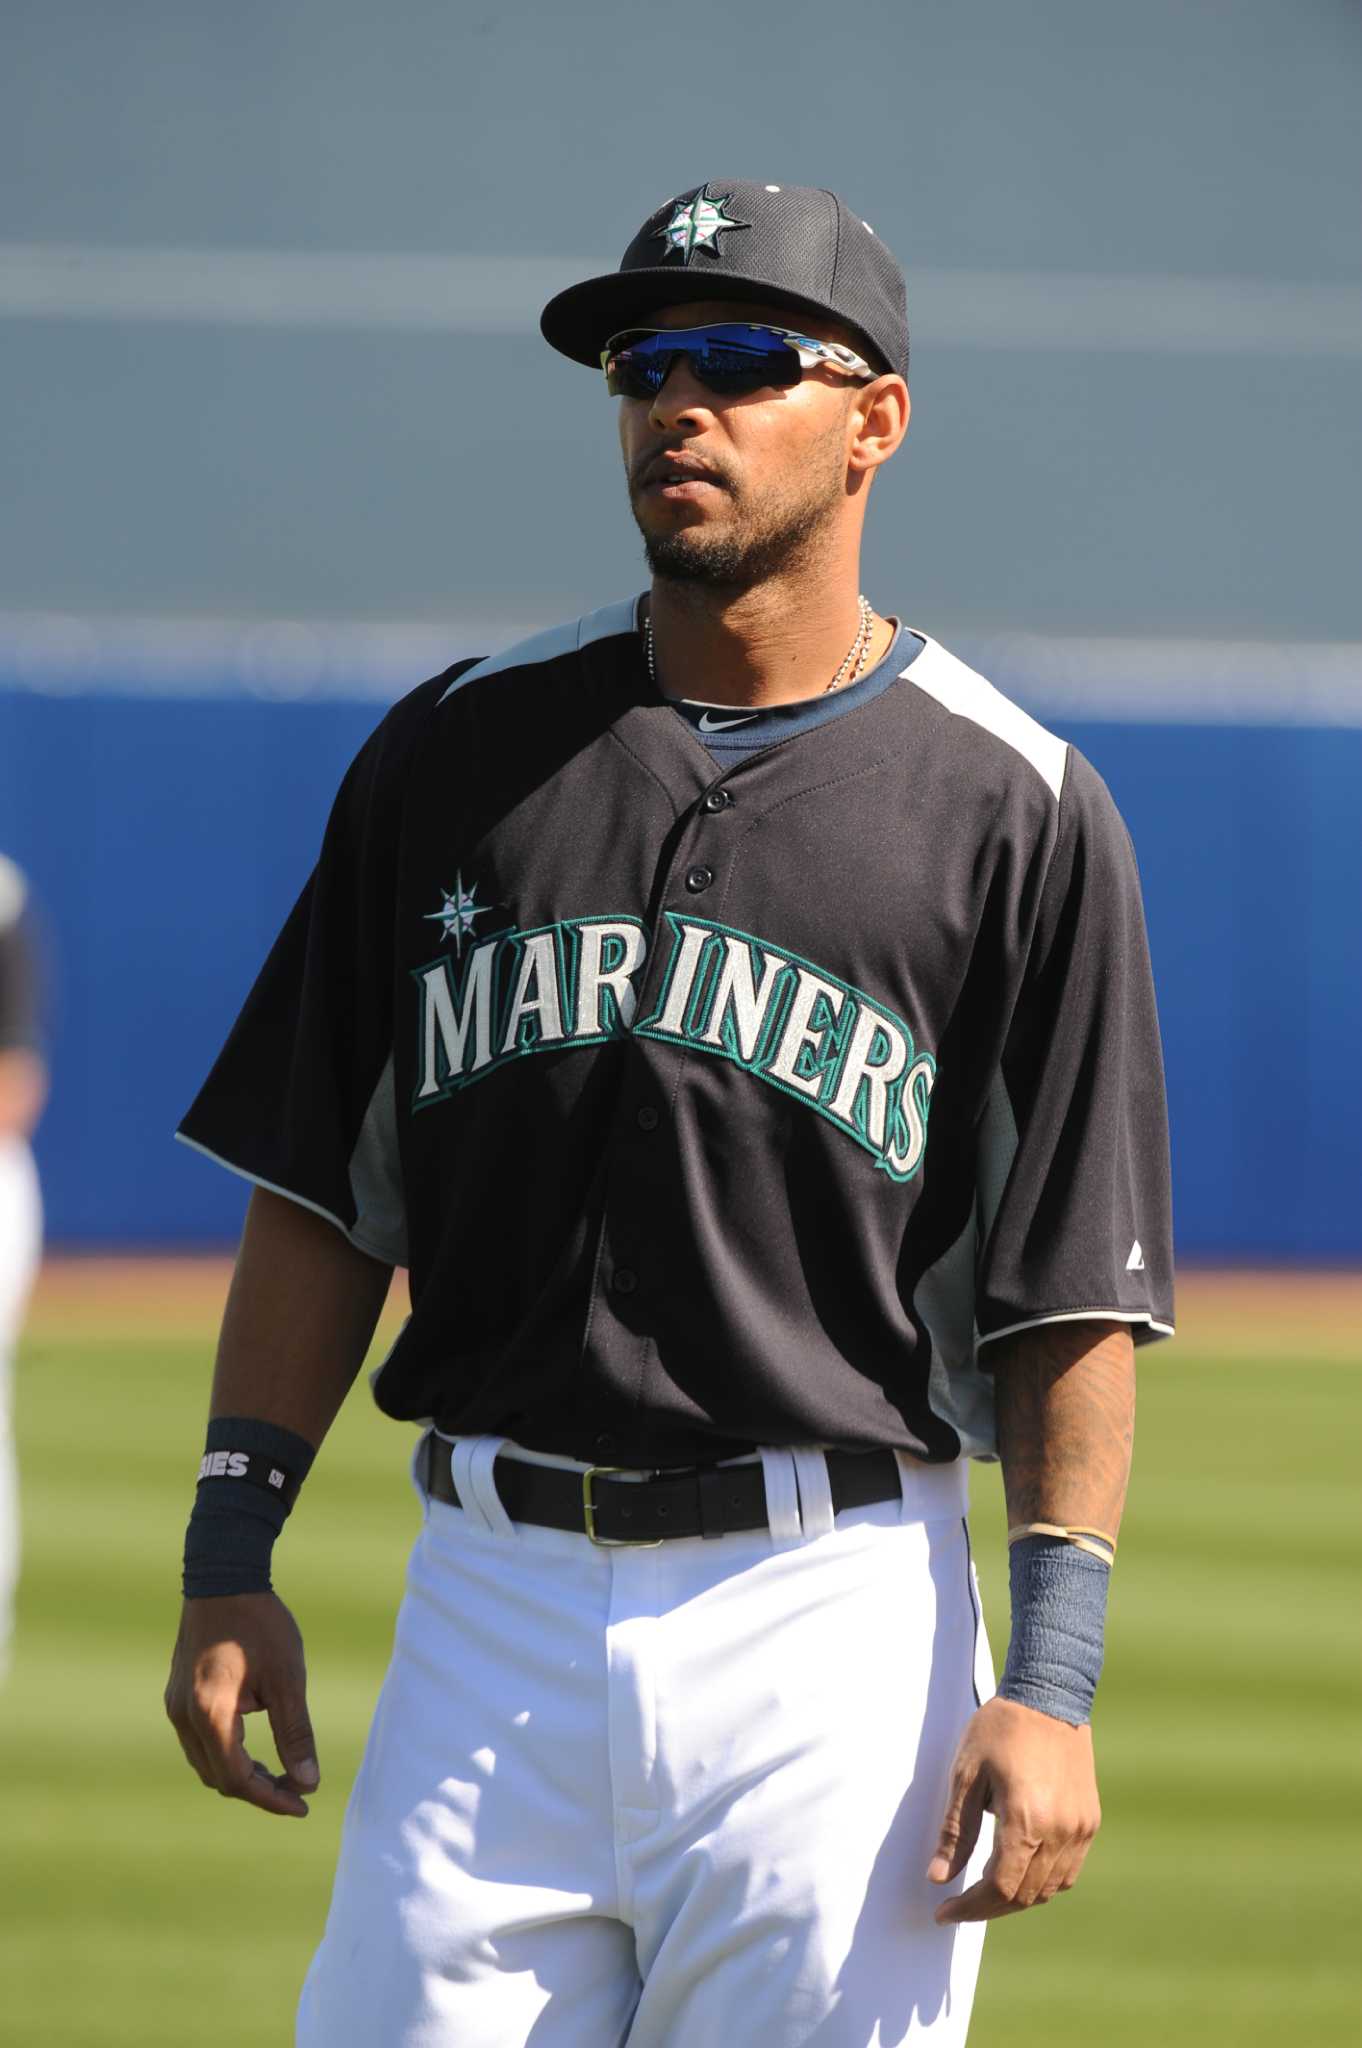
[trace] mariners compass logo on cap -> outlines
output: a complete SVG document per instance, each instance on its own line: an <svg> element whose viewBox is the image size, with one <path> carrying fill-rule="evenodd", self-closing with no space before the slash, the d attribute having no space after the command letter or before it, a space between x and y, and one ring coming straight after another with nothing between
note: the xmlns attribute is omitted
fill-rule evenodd
<svg viewBox="0 0 1362 2048"><path fill-rule="evenodd" d="M541 330L550 344L571 359L599 371L606 343L625 328L648 323L659 308L714 298L790 306L798 321L823 312L843 324L877 369L907 376L910 349L903 273L886 245L836 193L820 188L716 177L689 185L652 208L628 244L617 270L573 284L550 299L541 316Z"/></svg>
<svg viewBox="0 0 1362 2048"><path fill-rule="evenodd" d="M669 252L681 255L683 263L688 263L696 248L705 248L713 255L718 255L718 237L727 230L749 228L752 224L729 217L724 210L734 197L731 193L720 199L709 199L701 189L686 202L677 201L669 220L654 232L668 245Z"/></svg>

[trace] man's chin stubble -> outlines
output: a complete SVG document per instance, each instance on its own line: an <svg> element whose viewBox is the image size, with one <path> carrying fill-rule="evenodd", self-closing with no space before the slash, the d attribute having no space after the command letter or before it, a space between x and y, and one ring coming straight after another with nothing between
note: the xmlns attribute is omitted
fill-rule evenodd
<svg viewBox="0 0 1362 2048"><path fill-rule="evenodd" d="M828 519L827 507L808 507L773 531L757 536L707 534L695 525L669 534L649 534L640 524L647 566L655 578L679 584L699 585L726 591L742 591L800 567L821 535Z"/></svg>

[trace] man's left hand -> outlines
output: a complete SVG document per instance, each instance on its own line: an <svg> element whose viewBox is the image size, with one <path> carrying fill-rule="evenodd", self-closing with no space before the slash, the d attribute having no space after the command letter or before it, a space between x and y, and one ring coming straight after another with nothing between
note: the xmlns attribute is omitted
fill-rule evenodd
<svg viewBox="0 0 1362 2048"><path fill-rule="evenodd" d="M958 1875L975 1847L985 1810L996 1816L993 1850L978 1881L937 1908L935 1919L941 1924L990 1919L1045 1903L1076 1881L1101 1819L1090 1725L1076 1727L1014 1701L995 1697L984 1704L968 1722L953 1762L950 1794L937 1849L926 1873L932 1882L943 1885Z"/></svg>

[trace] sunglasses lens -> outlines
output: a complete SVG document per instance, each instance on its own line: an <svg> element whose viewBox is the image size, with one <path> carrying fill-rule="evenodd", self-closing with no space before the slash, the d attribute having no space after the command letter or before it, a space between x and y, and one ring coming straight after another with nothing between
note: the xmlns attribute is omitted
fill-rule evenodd
<svg viewBox="0 0 1362 2048"><path fill-rule="evenodd" d="M762 388L790 386L798 382L802 371L798 357L777 336L742 330L713 329L700 350L691 356L699 380L715 391L731 393L751 392Z"/></svg>
<svg viewBox="0 0 1362 2048"><path fill-rule="evenodd" d="M776 334L736 325L718 325L707 328L619 337L620 346L607 355L605 370L609 394L649 399L660 390L677 356L684 355L692 376L706 388L722 395L746 395L764 388L786 388L798 382L802 370L798 357Z"/></svg>
<svg viewBox="0 0 1362 2048"><path fill-rule="evenodd" d="M636 348L625 348L608 355L605 367L608 395L647 399L660 390L672 357L645 356Z"/></svg>

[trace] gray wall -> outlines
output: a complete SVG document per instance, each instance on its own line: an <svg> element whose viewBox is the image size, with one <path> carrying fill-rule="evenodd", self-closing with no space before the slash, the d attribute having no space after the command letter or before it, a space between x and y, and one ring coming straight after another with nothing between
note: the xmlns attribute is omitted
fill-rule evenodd
<svg viewBox="0 0 1362 2048"><path fill-rule="evenodd" d="M914 339L914 429L876 498L864 581L874 600L936 631L1002 630L1362 638L1356 547L1362 242L1358 231L1362 17L1351 0L981 0L864 0L861 5L514 6L307 0L188 6L184 0L4 0L0 103L0 609L537 622L640 586L645 573L623 498L609 401L591 377L550 354L526 317L563 271L613 264L643 212L683 185L721 173L833 185L869 218L906 265ZM206 252L283 252L455 256L441 314L349 303L311 316L148 317L137 290L115 316L79 303L82 267L124 249ZM459 282L475 254L529 259L502 336L459 333Z"/></svg>

